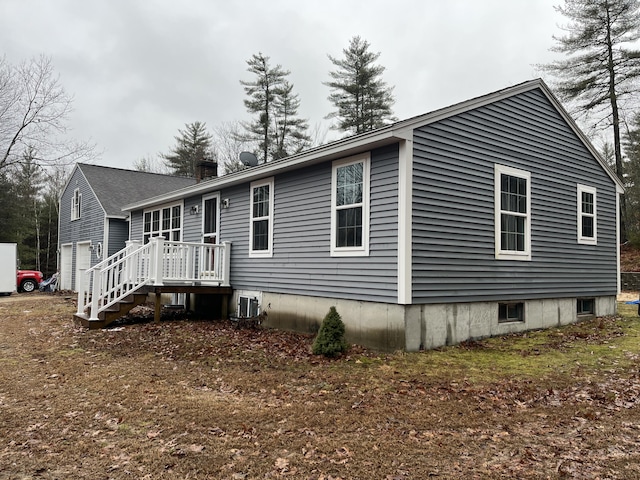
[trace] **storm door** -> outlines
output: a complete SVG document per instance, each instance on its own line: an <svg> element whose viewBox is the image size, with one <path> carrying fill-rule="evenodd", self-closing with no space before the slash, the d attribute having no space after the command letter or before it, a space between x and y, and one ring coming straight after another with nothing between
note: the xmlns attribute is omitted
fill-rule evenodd
<svg viewBox="0 0 640 480"><path fill-rule="evenodd" d="M219 194L203 197L203 203L202 207L203 215L203 243L208 244L219 244L219 220L220 216L219 205ZM201 278L216 278L215 272L218 270L216 262L218 259L216 255L215 248L204 247L201 265Z"/></svg>

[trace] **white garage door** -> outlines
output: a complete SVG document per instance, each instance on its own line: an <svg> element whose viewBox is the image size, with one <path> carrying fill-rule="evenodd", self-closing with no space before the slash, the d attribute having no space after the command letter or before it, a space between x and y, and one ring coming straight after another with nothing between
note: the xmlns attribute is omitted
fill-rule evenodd
<svg viewBox="0 0 640 480"><path fill-rule="evenodd" d="M87 241L88 242L78 242L76 245L76 273L74 289L76 292L80 284L79 285L80 274L81 270L86 270L90 268L91 254L90 248L91 242Z"/></svg>
<svg viewBox="0 0 640 480"><path fill-rule="evenodd" d="M59 289L67 290L71 290L73 286L72 283L72 264L73 244L67 244L61 245L60 262L60 282Z"/></svg>

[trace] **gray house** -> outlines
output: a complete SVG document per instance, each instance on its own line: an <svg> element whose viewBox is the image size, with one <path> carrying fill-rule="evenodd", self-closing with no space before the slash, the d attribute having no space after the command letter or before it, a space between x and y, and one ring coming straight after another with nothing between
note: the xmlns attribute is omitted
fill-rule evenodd
<svg viewBox="0 0 640 480"><path fill-rule="evenodd" d="M343 317L349 341L384 349L419 350L487 336L571 323L590 316L614 314L619 282L617 223L621 185L542 80L534 80L289 157L139 201L131 200L124 210L131 215L130 239L139 243L126 257L137 259L136 285L209 284L231 287L230 309L243 317L266 311L269 326L306 332L314 331L332 304Z"/></svg>
<svg viewBox="0 0 640 480"><path fill-rule="evenodd" d="M60 288L75 290L77 273L81 269L87 269L124 248L129 236L129 226L128 215L122 211L122 207L128 203L161 194L194 184L196 180L178 177L78 163L74 168L61 196L59 213L59 250Z"/></svg>

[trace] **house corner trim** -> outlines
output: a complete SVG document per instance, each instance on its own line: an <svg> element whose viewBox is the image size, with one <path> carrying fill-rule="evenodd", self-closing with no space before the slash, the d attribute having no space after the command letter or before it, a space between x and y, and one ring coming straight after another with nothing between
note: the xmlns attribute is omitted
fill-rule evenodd
<svg viewBox="0 0 640 480"><path fill-rule="evenodd" d="M399 148L399 158L398 199L398 252L397 256L398 266L398 303L404 305L409 305L412 301L412 191L413 165L413 139L408 139L401 142Z"/></svg>

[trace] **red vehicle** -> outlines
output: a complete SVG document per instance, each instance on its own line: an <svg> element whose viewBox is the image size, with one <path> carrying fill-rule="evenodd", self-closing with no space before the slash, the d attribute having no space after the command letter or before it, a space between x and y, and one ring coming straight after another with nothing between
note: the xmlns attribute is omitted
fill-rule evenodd
<svg viewBox="0 0 640 480"><path fill-rule="evenodd" d="M18 291L29 292L37 291L40 283L43 281L43 276L42 272L33 270L17 270L17 287Z"/></svg>

